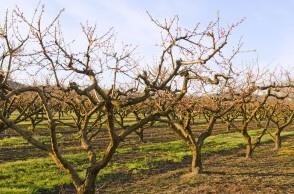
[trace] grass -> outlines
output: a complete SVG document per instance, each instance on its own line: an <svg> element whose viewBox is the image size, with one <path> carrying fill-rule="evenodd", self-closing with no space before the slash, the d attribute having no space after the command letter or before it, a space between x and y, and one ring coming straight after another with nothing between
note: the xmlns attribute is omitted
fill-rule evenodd
<svg viewBox="0 0 294 194"><path fill-rule="evenodd" d="M294 144L294 136L290 136L285 139L281 151L277 152L272 152L272 142L261 145L256 152L253 159L247 160L239 156L244 152L244 148L228 152L227 154L222 153L214 154L208 157L205 157L204 166L205 173L198 176L192 176L187 173L187 167L182 165L188 165L187 160L183 161L181 164L165 163L153 171L148 171L148 174L142 173L131 176L127 183L121 182L114 180L104 188L100 189L101 193L158 193L294 193L293 160L290 149ZM282 158L280 154L284 154Z"/></svg>
<svg viewBox="0 0 294 194"><path fill-rule="evenodd" d="M10 147L17 148L26 147L31 145L23 138L21 137L8 137L6 138L0 139L0 148ZM44 143L49 143L50 141L50 137L48 136L35 136L33 137L40 141ZM64 136L62 134L58 133L57 132L57 137L58 141L62 143L64 140Z"/></svg>
<svg viewBox="0 0 294 194"><path fill-rule="evenodd" d="M55 114L54 117L55 118L68 125L72 125L75 126L75 123L73 118L76 118L76 116L68 114L64 114L59 120L58 114ZM36 132L41 131L47 130L48 128L48 123L46 119L44 119L44 120L37 124L35 127ZM132 125L136 123L137 122L136 117L132 114L131 114L124 118L124 125ZM27 129L32 130L32 125L30 120L28 119L26 120L21 122L16 125L19 126L19 127ZM69 127L63 124L59 123L58 123L56 127L60 129L67 128ZM10 118L12 120L16 119L18 115L18 113L14 112ZM90 124L94 122L96 118L94 114L90 119L89 121L89 125ZM158 122L155 122L155 123L153 126L157 127L163 125ZM115 123L115 126L119 128L121 126L117 123ZM103 123L102 128L106 128L106 124L104 124ZM117 118L118 122L120 119L118 116Z"/></svg>
<svg viewBox="0 0 294 194"><path fill-rule="evenodd" d="M46 158L38 159L23 161L19 161L10 163L2 164L0 170L1 177L0 182L0 193L32 193L36 192L39 188L51 190L54 188L55 184L56 185L69 183L70 181L69 177L62 171L59 171L54 163L50 159Z"/></svg>
<svg viewBox="0 0 294 194"><path fill-rule="evenodd" d="M69 176L57 168L50 158L44 157L45 158L33 159L22 161L11 162L0 164L0 193L35 193L41 189L48 191L53 191L56 186L70 183L70 179ZM178 140L176 141L164 142L160 143L146 144L137 147L121 148L117 149L117 158L120 159L120 156L129 155L132 157L136 157L136 155L143 155L143 157L135 158L122 162L120 161L115 161L102 170L97 179L98 184L99 183L112 178L120 169L124 169L133 173L138 173L155 167L157 163L170 162L181 162L186 157L192 155L183 141ZM205 153L211 153L224 151L239 148L244 145L244 141L240 133L230 133L226 134L221 134L209 137L205 143L203 151ZM84 175L84 169L87 167L86 154L69 154L65 156L70 162L77 166L80 174ZM18 145L23 146L26 142L20 138L16 137L11 137L0 140L0 146L3 147L13 145ZM282 136L294 135L294 131L285 131ZM263 137L263 142L270 141L269 134ZM258 130L250 131L251 135L256 136L260 131ZM281 153L290 151L287 149Z"/></svg>

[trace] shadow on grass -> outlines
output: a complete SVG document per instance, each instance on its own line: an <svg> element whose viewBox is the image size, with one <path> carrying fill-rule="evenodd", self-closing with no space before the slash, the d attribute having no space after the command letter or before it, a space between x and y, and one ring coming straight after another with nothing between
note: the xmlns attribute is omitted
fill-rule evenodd
<svg viewBox="0 0 294 194"><path fill-rule="evenodd" d="M255 172L247 172L237 173L221 171L205 171L202 173L209 175L228 175L247 176L264 177L276 177L283 176L290 177L294 178L294 173L271 173Z"/></svg>
<svg viewBox="0 0 294 194"><path fill-rule="evenodd" d="M178 161L166 160L152 161L148 163L148 169L134 169L137 171L127 170L116 172L112 172L99 176L97 180L97 187L100 188L107 187L107 185L115 183L120 184L130 183L136 179L135 174L154 175L166 173L169 171L172 171L185 168L188 174L190 166L191 160L191 156L185 156L182 160ZM230 176L234 175L241 176L272 177L286 176L287 177L294 177L294 173L275 173L251 172L247 172L243 173L243 172L238 173L234 172L216 171L209 171L210 165L206 166L208 167L204 166L209 170L204 169L204 174L211 175L215 174L218 175ZM244 149L242 145L236 148L224 150L218 152L208 153L203 153L203 161L207 160L208 157L212 156L216 156L216 160L220 158L225 156L234 154L235 156L242 157L243 153L240 154L240 150ZM69 185L63 185L50 190L46 189L40 189L33 193L49 193L47 194L56 193L73 193L73 187ZM264 145L272 144L272 142L266 142L262 144ZM284 140L290 137L283 137ZM69 190L69 192L62 192L63 190L65 191Z"/></svg>
<svg viewBox="0 0 294 194"><path fill-rule="evenodd" d="M112 173L106 174L101 177L100 176L98 181L97 179L97 184L101 185L102 184L106 182L106 183L110 182L123 183L131 182L129 181L133 180L133 177L131 172L115 172L117 173Z"/></svg>
<svg viewBox="0 0 294 194"><path fill-rule="evenodd" d="M133 180L132 174L129 172L116 172L118 173L113 173L102 175L96 182L96 190L99 190L105 187L107 187L107 185L115 183L120 184L131 182L131 180ZM67 184L59 186L58 186L53 189L48 189L40 188L33 192L35 194L72 194L76 193L73 184Z"/></svg>
<svg viewBox="0 0 294 194"><path fill-rule="evenodd" d="M32 194L57 194L61 193L61 192L60 188L53 188L55 189L49 188L39 188L34 190L33 189Z"/></svg>

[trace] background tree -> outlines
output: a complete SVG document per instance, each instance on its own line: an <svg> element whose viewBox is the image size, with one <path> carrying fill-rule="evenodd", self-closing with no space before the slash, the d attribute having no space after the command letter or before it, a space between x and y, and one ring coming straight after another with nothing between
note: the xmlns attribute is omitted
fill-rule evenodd
<svg viewBox="0 0 294 194"><path fill-rule="evenodd" d="M267 115L267 117L274 125L276 129L274 133L268 132L272 138L275 143L275 149L277 150L281 147L282 143L281 134L285 128L291 124L293 122L294 118L293 102L289 98L285 97L287 98L282 98L276 99L274 100L269 103L269 109L272 109L272 115ZM289 93L287 96L289 95L290 97Z"/></svg>

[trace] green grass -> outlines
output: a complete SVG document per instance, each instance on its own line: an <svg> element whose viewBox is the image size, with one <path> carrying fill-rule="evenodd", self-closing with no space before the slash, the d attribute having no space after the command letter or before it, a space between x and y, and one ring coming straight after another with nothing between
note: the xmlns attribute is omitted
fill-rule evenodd
<svg viewBox="0 0 294 194"><path fill-rule="evenodd" d="M0 168L1 179L0 182L0 193L32 193L40 188L45 189L53 189L55 185L64 184L71 182L69 178L63 171L59 171L54 163L50 159L46 158L37 159L24 161L19 161L10 163L2 164Z"/></svg>
<svg viewBox="0 0 294 194"><path fill-rule="evenodd" d="M5 147L9 147L18 148L30 146L30 145L24 138L20 137L8 137L6 138L0 139L0 147L4 148ZM50 141L50 136L35 136L33 137L40 141L44 143L49 143ZM57 134L57 138L60 143L62 143L64 140L64 136L62 134L58 133Z"/></svg>
<svg viewBox="0 0 294 194"><path fill-rule="evenodd" d="M65 114L64 116L60 118L60 121L66 124L75 126L75 123L73 117L75 118L77 117L73 116ZM39 123L35 126L35 129L37 132L41 130L43 131L47 129L48 128L48 124L46 118L44 118L44 120ZM124 125L131 125L136 123L136 117L133 115L131 114L124 118ZM32 127L31 122L28 118L27 120L21 122L16 125L18 126L29 130L32 130ZM58 123L56 127L60 129L65 128L69 128L66 125ZM17 118L17 113L13 113L10 119L13 120ZM95 114L94 116L90 118L89 123L90 124L94 122L96 118L95 119ZM160 126L159 122L155 122L154 126ZM117 123L115 123L115 126L119 128L121 126ZM58 114L55 114L54 117L55 118L58 120ZM106 124L103 124L102 127L105 128L106 128ZM120 119L118 116L117 118L118 122Z"/></svg>
<svg viewBox="0 0 294 194"><path fill-rule="evenodd" d="M24 145L28 144L26 140L20 137L10 137L6 138L0 139L0 147L20 147Z"/></svg>
<svg viewBox="0 0 294 194"><path fill-rule="evenodd" d="M45 157L37 159L30 159L23 161L10 162L2 164L0 164L0 193L35 193L41 189L43 191L53 191L56 186L70 183L70 177L64 172L56 167L56 166L49 157ZM168 142L149 144L145 144L137 147L121 148L117 149L118 161L114 161L104 169L101 172L97 178L97 183L116 178L116 174L122 169L135 173L139 173L149 169L154 168L158 165L168 161L171 162L181 162L186 157L191 155L186 144L182 141L178 140ZM229 133L212 136L207 139L204 146L203 152L208 154L211 153L224 151L239 148L245 144L242 135L239 133ZM83 176L85 172L84 170L87 166L86 154L72 154L66 155L66 158L78 168L79 173ZM21 145L26 142L14 137L0 140L0 146L5 146L15 144ZM134 158L127 161L120 161L119 155L130 154L135 153L131 156L136 156L137 153L144 157ZM282 136L294 135L294 131L285 131ZM251 135L255 136L261 131L259 130L250 131ZM269 135L265 135L262 142L270 141Z"/></svg>

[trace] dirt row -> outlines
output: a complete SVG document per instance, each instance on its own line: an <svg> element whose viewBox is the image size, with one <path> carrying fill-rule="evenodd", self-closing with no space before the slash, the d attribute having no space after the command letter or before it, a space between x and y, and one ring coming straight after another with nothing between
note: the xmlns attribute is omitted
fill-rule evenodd
<svg viewBox="0 0 294 194"><path fill-rule="evenodd" d="M264 144L257 149L253 159L247 160L242 157L244 150L233 150L208 156L204 160L205 173L197 176L189 174L188 169L190 158L187 158L180 163L165 163L150 171L137 174L132 174L128 172L121 172L114 176L109 180L98 186L97 193L150 193L148 194L156 193L169 194L178 193L182 194L205 193L237 193L246 194L257 193L272 194L276 193L287 194L294 193L294 135L284 139L284 147L278 152L269 149L270 145Z"/></svg>
<svg viewBox="0 0 294 194"><path fill-rule="evenodd" d="M22 160L47 156L47 154L29 144L26 144L21 146L1 147L0 145L0 163L19 160ZM144 129L144 142L149 144L169 141L178 140L179 138L174 132L165 125L159 126ZM63 127L58 129L58 133L62 134L63 139L60 143L61 148L65 150L66 153L71 153L80 152L79 147L79 141L73 139L74 134L77 134L77 130ZM93 146L98 150L102 150L106 147L109 140L108 137L108 132L103 129L93 141ZM138 136L134 132L126 138L126 139L121 145L120 147L135 147L142 144ZM215 126L213 133L213 135L223 133L227 133L224 123L219 122ZM204 129L205 129L206 124L200 124L193 127L194 133L198 133ZM45 136L48 135L48 130L44 129L39 129L37 135ZM2 136L0 139L8 137L17 136L13 131L6 132L7 136ZM233 129L229 132L236 132L236 129ZM250 127L255 128L254 123Z"/></svg>

